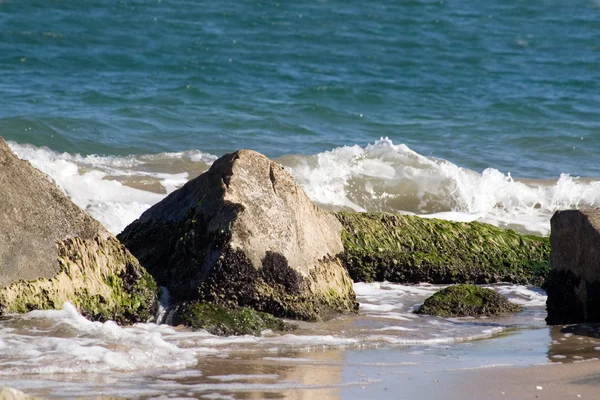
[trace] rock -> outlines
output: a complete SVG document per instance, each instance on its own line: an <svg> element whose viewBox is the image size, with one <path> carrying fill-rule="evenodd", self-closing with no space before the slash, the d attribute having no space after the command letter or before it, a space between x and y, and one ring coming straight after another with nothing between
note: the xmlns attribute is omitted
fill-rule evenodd
<svg viewBox="0 0 600 400"><path fill-rule="evenodd" d="M413 216L384 213L354 213L342 212L335 214L343 226L342 239L345 247L348 270L353 281L386 281L408 283L426 282L431 283L474 283L479 284L501 282L541 285L548 272L550 247L548 238L522 235L512 231L477 222L465 223L423 218Z"/></svg>
<svg viewBox="0 0 600 400"><path fill-rule="evenodd" d="M185 185L148 210L120 234L119 238L152 274L161 286L166 286L176 301L200 300L227 306L249 307L281 317L309 320L325 319L335 312L347 312L355 310L356 306L352 283L339 256L344 252L340 237L341 226L335 217L313 204L289 174L278 165L259 153L247 150L242 150L224 156L215 162L208 171Z"/></svg>
<svg viewBox="0 0 600 400"><path fill-rule="evenodd" d="M600 209L594 210L569 210L556 212L551 219L551 230L550 241L552 246L550 257L551 269L545 288L548 296L547 301L547 308L548 314L546 321L549 325L600 322Z"/></svg>
<svg viewBox="0 0 600 400"><path fill-rule="evenodd" d="M36 398L27 395L21 391L11 388L0 388L0 400L35 400Z"/></svg>
<svg viewBox="0 0 600 400"><path fill-rule="evenodd" d="M441 290L428 297L418 311L419 314L426 314L444 317L471 316L492 316L508 314L519 312L521 308L519 305L511 303L508 299L491 289L465 284L450 286Z"/></svg>
<svg viewBox="0 0 600 400"><path fill-rule="evenodd" d="M121 322L146 321L152 317L157 305L157 290L155 282L118 240L111 235L95 220L82 211L61 192L48 177L14 155L6 143L0 137L0 276L0 314L25 312L35 309L60 309L66 300L75 305L84 316L96 320L112 319Z"/></svg>
<svg viewBox="0 0 600 400"><path fill-rule="evenodd" d="M287 323L266 313L256 311L250 308L242 307L228 308L214 304L208 303L183 303L178 306L174 313L173 322L176 325L182 324L195 329L203 329L214 335L226 336L237 335L252 335L259 336L262 331L269 329L275 331L289 331L297 328L296 326Z"/></svg>

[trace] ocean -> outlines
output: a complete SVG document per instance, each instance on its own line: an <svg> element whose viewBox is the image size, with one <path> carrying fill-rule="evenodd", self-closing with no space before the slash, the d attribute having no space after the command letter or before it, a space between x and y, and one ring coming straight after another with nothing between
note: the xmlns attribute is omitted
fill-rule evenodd
<svg viewBox="0 0 600 400"><path fill-rule="evenodd" d="M549 235L549 218L558 209L600 206L600 4L599 0L539 1L410 0L369 2L329 0L304 1L68 0L0 0L0 132L15 153L49 175L72 200L116 234L163 197L204 171L221 155L242 148L258 150L285 166L314 201L327 210L389 211L462 221L480 221L537 235ZM363 306L358 316L320 325L305 324L293 335L266 334L261 338L222 338L152 323L127 327L87 322L67 303L62 311L13 316L0 320L0 382L43 396L66 397L109 395L129 397L236 398L258 397L315 398L360 398L361 390L379 391L376 367L394 371L404 365L440 364L451 368L460 353L476 366L501 360L504 342L516 353L515 337L532 338L537 356L508 364L552 362L553 331L543 325L545 294L538 288L500 285L496 288L527 307L516 318L491 321L449 320L415 316L411 311L435 288L376 283L355 285ZM487 359L472 348L490 348L489 343L498 343Z"/></svg>

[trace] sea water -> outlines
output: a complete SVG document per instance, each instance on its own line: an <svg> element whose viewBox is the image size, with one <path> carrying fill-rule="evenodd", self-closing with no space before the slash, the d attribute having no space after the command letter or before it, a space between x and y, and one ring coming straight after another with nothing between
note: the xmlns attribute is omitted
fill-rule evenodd
<svg viewBox="0 0 600 400"><path fill-rule="evenodd" d="M218 337L205 332L153 323L142 323L123 328L110 321L104 323L87 321L69 302L57 311L35 311L22 315L5 317L0 324L0 385L10 385L34 394L53 397L112 396L166 398L245 398L253 394L259 398L271 395L288 398L338 398L345 391L375 385L400 373L417 374L457 369L546 363L565 360L553 359L547 352L552 339L544 325L546 295L540 289L515 285L497 285L491 286L514 302L525 306L525 311L515 316L500 318L442 318L418 315L413 312L425 298L442 287L438 285L421 284L409 286L381 282L354 284L361 308L357 316L343 316L321 323L300 323L297 330L287 333L263 332L261 336ZM478 344L481 340L494 338L499 343L491 346ZM559 348L552 354L565 358L574 356ZM519 338L519 332L533 332L533 337ZM497 336L511 334L509 343ZM600 346L599 339L587 346ZM591 357L582 353L582 359Z"/></svg>
<svg viewBox="0 0 600 400"><path fill-rule="evenodd" d="M388 211L461 221L480 221L539 235L549 235L549 218L557 209L600 206L600 41L600 2L593 0L526 2L515 0L484 2L469 0L370 2L329 0L303 1L194 2L179 0L111 0L65 1L0 0L0 132L17 155L46 173L78 205L116 233L165 196L209 168L220 155L242 148L256 149L285 166L314 202L329 210ZM499 284L493 288L526 307L515 317L495 319L445 319L414 315L414 308L439 287L428 285L404 286L384 282L354 285L361 307L358 316L339 318L324 324L302 323L294 333L224 338L153 323L124 327L87 321L68 303L61 310L6 317L0 321L0 382L39 395L58 397L96 396L210 398L284 397L293 398L364 398L361 391L391 398L383 382L438 370L571 361L594 357L595 335L586 335L586 353L572 345L573 336L543 327L545 295L539 288Z"/></svg>

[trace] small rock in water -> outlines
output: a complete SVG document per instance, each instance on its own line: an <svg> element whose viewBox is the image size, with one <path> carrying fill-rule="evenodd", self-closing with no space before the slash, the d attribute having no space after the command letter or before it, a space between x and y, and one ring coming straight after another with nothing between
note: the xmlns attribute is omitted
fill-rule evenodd
<svg viewBox="0 0 600 400"><path fill-rule="evenodd" d="M500 315L518 312L522 309L519 305L511 303L508 299L491 289L465 284L460 284L447 287L435 293L426 299L421 307L418 311L419 314L428 314L446 317L455 316L462 316Z"/></svg>

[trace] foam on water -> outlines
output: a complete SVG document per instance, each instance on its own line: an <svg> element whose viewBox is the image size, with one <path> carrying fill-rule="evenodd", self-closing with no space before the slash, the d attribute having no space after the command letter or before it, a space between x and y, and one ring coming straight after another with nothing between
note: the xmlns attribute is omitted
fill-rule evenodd
<svg viewBox="0 0 600 400"><path fill-rule="evenodd" d="M71 304L65 303L62 310L33 311L18 318L19 323L18 327L12 327L10 323L0 326L0 335L7 346L0 357L0 375L16 375L28 373L46 374L61 373L94 372L113 370L132 371L149 368L171 367L177 369L194 365L197 361L195 351L187 351L170 342L165 338L176 334L175 329L163 327L159 330L147 329L148 324L124 328L111 321L104 323L90 321L81 316Z"/></svg>
<svg viewBox="0 0 600 400"><path fill-rule="evenodd" d="M121 327L111 321L103 323L90 321L81 316L72 304L66 303L61 310L35 311L19 316L12 317L0 324L0 375L90 372L117 370L130 371L168 367L173 370L194 366L203 355L218 353L226 357L230 351L253 351L258 349L276 353L284 350L303 351L350 348L388 344L402 346L419 344L430 345L491 337L504 329L503 325L495 321L464 319L446 319L415 315L412 310L429 295L443 286L419 285L411 286L387 283L359 283L355 285L358 301L363 305L358 317L325 323L303 325L294 333L281 334L265 331L261 337L247 336L217 337L202 331L191 331L152 323ZM497 285L493 288L526 306L541 308L546 296L538 289L514 285Z"/></svg>
<svg viewBox="0 0 600 400"><path fill-rule="evenodd" d="M187 160L194 163L200 163L204 170L216 157L196 151L173 153L165 153L135 157L100 156L96 155L85 156L54 152L46 148L41 148L9 142L9 145L18 157L27 160L34 166L51 177L59 188L71 198L73 202L96 218L112 233L117 234L144 211L163 198L165 194L169 193L186 183L190 176L189 172L173 170L165 172L172 160Z"/></svg>
<svg viewBox="0 0 600 400"><path fill-rule="evenodd" d="M356 317L341 316L331 321L319 323L300 323L300 328L292 333L276 333L266 330L260 337L248 336L217 337L202 330L196 331L151 323L121 327L110 321L104 323L88 321L71 304L65 303L62 310L35 311L22 315L11 316L0 322L0 380L18 383L19 387L39 390L52 385L55 396L62 397L69 393L124 396L161 396L175 390L178 394L229 391L303 389L316 389L322 386L291 382L279 376L279 369L243 370L234 369L226 373L206 373L203 367L208 358L229 360L235 364L240 355L262 354L263 361L287 364L338 365L340 361L312 357L320 352L387 347L421 346L417 352L450 344L493 337L511 326L531 326L531 318L545 313L540 305L545 295L537 289L514 285L496 285L492 287L534 310L521 318L517 316L505 319L443 318L417 315L412 312L427 296L443 287L439 285L404 285L381 282L355 284L357 299L363 306ZM83 382L71 383L61 381L76 373L94 374L101 383L93 383L88 376ZM119 385L107 383L113 371L119 372ZM354 384L346 381L342 385Z"/></svg>
<svg viewBox="0 0 600 400"><path fill-rule="evenodd" d="M312 200L329 209L346 209L358 211L382 211L406 213L458 221L480 221L513 228L525 232L547 235L549 231L549 219L553 212L560 209L600 205L600 181L582 179L563 174L554 181L517 180L507 173L489 168L480 173L460 167L446 160L423 156L402 144L396 145L386 137L366 146L345 146L311 156L289 155L277 160L293 175ZM10 146L15 153L50 176L62 190L70 196L76 204L90 213L114 233L118 233L144 211L189 180L207 169L217 157L197 150L182 152L123 157L90 155L85 156L54 152L48 149L10 142Z"/></svg>
<svg viewBox="0 0 600 400"><path fill-rule="evenodd" d="M289 169L311 198L322 205L352 209L356 211L376 211L405 212L452 220L465 221L477 220L503 226L517 227L521 230L546 235L549 231L549 219L552 213L559 209L600 205L600 182L585 180L563 174L555 181L522 181L513 178L509 172L503 173L495 169L489 168L480 173L460 167L446 160L426 157L415 152L403 144L395 145L389 138L383 138L363 148L357 145L338 148L309 157L299 157L292 161L285 158L281 160L289 165Z"/></svg>
<svg viewBox="0 0 600 400"><path fill-rule="evenodd" d="M547 296L544 290L536 287L528 286L505 284L507 285L499 285L489 287L495 290L499 293L507 297L512 302L527 307L545 307L546 305Z"/></svg>

